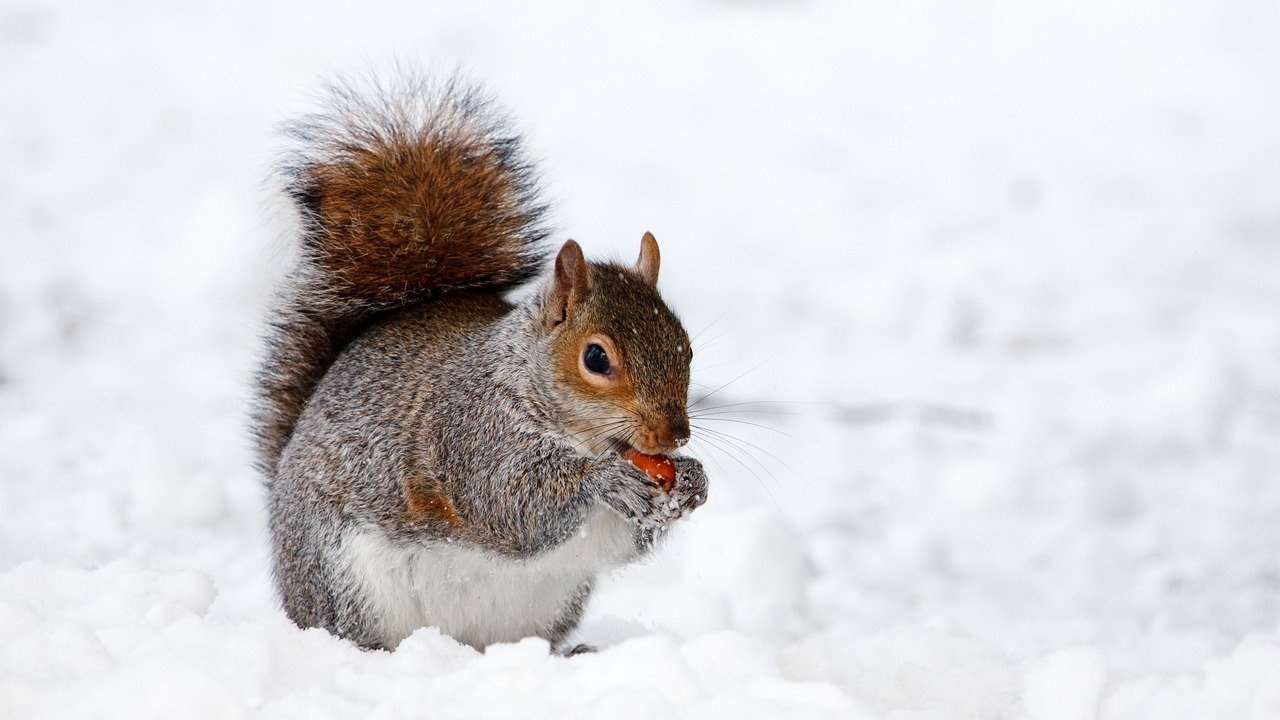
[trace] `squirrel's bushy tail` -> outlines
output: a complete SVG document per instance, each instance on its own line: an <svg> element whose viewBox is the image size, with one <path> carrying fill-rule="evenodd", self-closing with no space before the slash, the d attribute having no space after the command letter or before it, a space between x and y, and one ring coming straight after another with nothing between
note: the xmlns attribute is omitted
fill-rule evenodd
<svg viewBox="0 0 1280 720"><path fill-rule="evenodd" d="M439 83L404 74L392 81L372 79L330 86L327 111L295 122L286 132L297 144L282 167L286 189L302 216L299 260L277 298L265 358L257 376L258 400L254 420L259 468L270 480L309 395L342 349L377 316L454 289L479 288L500 291L521 284L537 274L545 261L543 216L545 211L532 169L524 156L521 142L478 89L455 79Z"/></svg>

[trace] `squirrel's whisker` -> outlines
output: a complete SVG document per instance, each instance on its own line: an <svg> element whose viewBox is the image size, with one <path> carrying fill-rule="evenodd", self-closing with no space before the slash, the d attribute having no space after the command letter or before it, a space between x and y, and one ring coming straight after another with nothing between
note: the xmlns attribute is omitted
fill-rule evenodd
<svg viewBox="0 0 1280 720"><path fill-rule="evenodd" d="M690 340L690 344L694 345L699 337L726 316L735 306L731 305L723 311L711 322L696 333Z"/></svg>
<svg viewBox="0 0 1280 720"><path fill-rule="evenodd" d="M726 330L721 332L709 339L703 345L699 345L694 349L699 353L704 353L709 349L721 344L727 339L728 331Z"/></svg>
<svg viewBox="0 0 1280 720"><path fill-rule="evenodd" d="M690 415L691 419L697 419L712 422L722 422L748 425L770 431L781 435L788 438L793 438L790 434L773 427L759 423L740 419L726 418L709 415L702 415L696 416Z"/></svg>
<svg viewBox="0 0 1280 720"><path fill-rule="evenodd" d="M765 454L803 482L809 482L776 455L765 448L744 439L710 428L700 427L699 429L719 437L725 441L733 443L768 472L772 473L742 445L747 446Z"/></svg>
<svg viewBox="0 0 1280 720"><path fill-rule="evenodd" d="M760 474L723 446L710 438L705 437L700 439L703 444L739 464L752 476L776 507L781 508L771 490ZM717 467L728 476L730 474L716 461ZM776 485L781 486L777 479L771 476L771 478Z"/></svg>
<svg viewBox="0 0 1280 720"><path fill-rule="evenodd" d="M770 399L764 400L743 401L728 403L705 407L694 407L695 403L688 408L691 410L698 410L703 411L755 405L829 405L832 403L824 402L790 401L786 400L775 400Z"/></svg>
<svg viewBox="0 0 1280 720"><path fill-rule="evenodd" d="M762 361L736 377L718 387L711 393L694 402L702 402L714 396L729 386L737 382L751 373L759 369L777 357L784 350L786 346L784 346Z"/></svg>
<svg viewBox="0 0 1280 720"><path fill-rule="evenodd" d="M629 419L623 418L610 419L596 418L583 418L582 420L589 422L596 420L601 420L603 422L583 428L583 432L589 432L597 429L624 425L629 423Z"/></svg>
<svg viewBox="0 0 1280 720"><path fill-rule="evenodd" d="M747 464L739 455L748 459L763 471L775 485L781 488L782 484L774 474L756 458L744 450L728 442L726 438L718 438L711 436L703 439L736 462L753 475L759 481L763 483L763 479L755 467Z"/></svg>
<svg viewBox="0 0 1280 720"><path fill-rule="evenodd" d="M764 415L771 416L794 417L796 413L784 411L754 410L755 409L747 409L727 410L714 413L700 412L690 412L690 418L704 419L707 418L718 418L727 415Z"/></svg>
<svg viewBox="0 0 1280 720"><path fill-rule="evenodd" d="M701 438L692 437L690 441L689 448L691 455L698 459L704 459L713 463L722 475L730 475L716 457L711 453L708 444Z"/></svg>
<svg viewBox="0 0 1280 720"><path fill-rule="evenodd" d="M627 426L628 423L624 422L614 422L608 423L592 428L586 428L583 432L591 433L587 440L588 444L594 446L598 439L611 435L615 432Z"/></svg>

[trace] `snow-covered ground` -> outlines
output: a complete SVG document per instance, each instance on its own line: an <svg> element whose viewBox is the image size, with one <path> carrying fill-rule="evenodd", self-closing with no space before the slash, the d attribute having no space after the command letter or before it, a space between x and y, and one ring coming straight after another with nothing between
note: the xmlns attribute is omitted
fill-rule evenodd
<svg viewBox="0 0 1280 720"><path fill-rule="evenodd" d="M0 717L561 717L1194 718L1280 718L1280 7L1268 0L991 2L665 1L622 9L606 3L81 3L26 0L0 6ZM478 653L424 629L393 653L360 651L319 631L297 631L279 611L269 585L261 493L250 467L243 420L265 296L283 267L263 180L278 145L272 127L307 104L319 76L397 57L481 77L523 119L557 202L559 237L577 237L592 254L632 255L646 228L663 242L663 287L697 337L697 378L736 408L702 435L713 483L711 500L655 560L612 577L592 606L578 639L601 645L600 653L560 660L534 640Z"/></svg>

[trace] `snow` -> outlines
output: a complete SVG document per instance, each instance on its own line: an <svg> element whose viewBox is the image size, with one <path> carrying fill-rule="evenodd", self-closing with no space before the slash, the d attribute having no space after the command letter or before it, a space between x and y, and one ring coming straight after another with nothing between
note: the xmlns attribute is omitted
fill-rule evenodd
<svg viewBox="0 0 1280 720"><path fill-rule="evenodd" d="M477 717L1094 718L1280 718L1280 125L1280 9L1266 0L997 3L671 0L628 7L582 2L527 3L58 3L29 0L0 7L0 555L0 717ZM307 104L319 76L400 57L482 78L521 118L545 167L560 230L595 256L634 257L645 229L661 242L663 290L695 336L695 379L716 396L726 422L700 421L693 450L710 455L711 499L655 558L604 583L576 639L601 646L598 654L555 659L538 639L476 652L424 628L393 653L361 651L320 631L298 631L280 613L269 584L261 491L251 470L243 420L266 296L289 254L274 239L277 205L262 181L279 144L272 127Z"/></svg>

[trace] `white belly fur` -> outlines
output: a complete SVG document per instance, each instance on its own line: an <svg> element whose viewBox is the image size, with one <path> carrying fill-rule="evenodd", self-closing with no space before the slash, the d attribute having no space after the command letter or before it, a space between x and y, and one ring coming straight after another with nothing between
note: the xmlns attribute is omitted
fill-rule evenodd
<svg viewBox="0 0 1280 720"><path fill-rule="evenodd" d="M434 626L459 641L479 648L543 633L562 615L565 606L581 583L627 560L634 551L634 526L610 510L600 507L593 509L577 534L556 548L530 559L515 559L448 542L408 543L390 540L375 527L363 527L349 532L337 559L366 603L384 645L392 648L419 627Z"/></svg>

